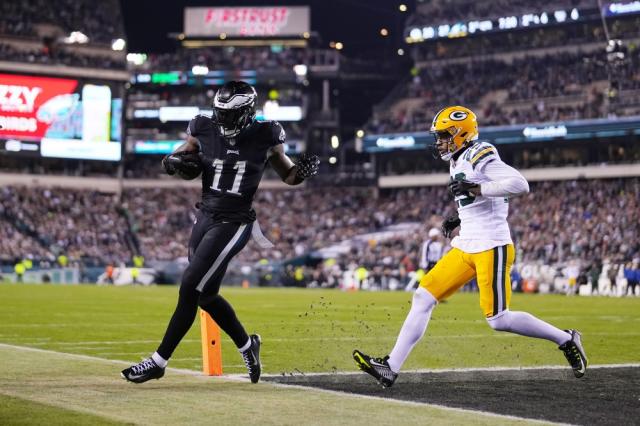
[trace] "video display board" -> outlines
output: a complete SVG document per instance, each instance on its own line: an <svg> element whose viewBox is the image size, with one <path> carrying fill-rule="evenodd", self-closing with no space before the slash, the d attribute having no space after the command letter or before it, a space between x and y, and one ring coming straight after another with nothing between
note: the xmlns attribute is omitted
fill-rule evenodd
<svg viewBox="0 0 640 426"><path fill-rule="evenodd" d="M9 74L0 74L0 148L9 153L25 151L49 157L114 161L119 161L121 157L121 145L122 87L117 83L86 80Z"/></svg>

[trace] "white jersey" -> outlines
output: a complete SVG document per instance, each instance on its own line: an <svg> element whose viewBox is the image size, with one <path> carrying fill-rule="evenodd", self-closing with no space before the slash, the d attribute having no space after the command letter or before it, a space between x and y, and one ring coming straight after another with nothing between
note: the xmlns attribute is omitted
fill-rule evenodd
<svg viewBox="0 0 640 426"><path fill-rule="evenodd" d="M470 147L456 160L450 160L450 179L464 179L481 185L481 195L475 195L468 193L455 198L461 223L459 235L452 240L451 246L468 253L476 253L507 244L512 244L507 218L509 209L508 200L508 195L517 195L528 191L528 184L519 172L502 162L495 147L487 142L477 142Z"/></svg>

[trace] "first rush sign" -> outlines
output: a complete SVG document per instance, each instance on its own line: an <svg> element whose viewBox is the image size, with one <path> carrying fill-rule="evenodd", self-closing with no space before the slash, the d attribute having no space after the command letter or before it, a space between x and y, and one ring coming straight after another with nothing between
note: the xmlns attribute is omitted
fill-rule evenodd
<svg viewBox="0 0 640 426"><path fill-rule="evenodd" d="M300 7L277 6L273 7L207 7L185 8L185 36L191 37L204 36L214 37L224 34L230 37L261 37L284 36L300 36L305 32L309 32L309 7Z"/></svg>
<svg viewBox="0 0 640 426"><path fill-rule="evenodd" d="M52 112L70 101L69 96L74 93L78 85L78 80L4 74L0 74L0 134L0 138L18 138L30 140L40 140L45 134L47 129L56 117Z"/></svg>

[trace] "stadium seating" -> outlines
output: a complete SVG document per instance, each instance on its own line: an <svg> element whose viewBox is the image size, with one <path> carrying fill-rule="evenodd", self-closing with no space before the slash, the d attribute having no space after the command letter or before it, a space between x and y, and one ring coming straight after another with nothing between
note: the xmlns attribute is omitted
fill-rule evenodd
<svg viewBox="0 0 640 426"><path fill-rule="evenodd" d="M0 201L4 214L3 232L8 234L14 242L21 239L5 223L10 222L14 229L21 232L20 237L33 237L27 245L31 250L18 252L14 246L7 257L16 256L37 258L43 256L50 261L50 253L57 255L63 253L73 260L102 263L129 260L132 256L127 241L128 228L125 217L120 213L120 208L111 194L102 194L98 192L57 188L51 189L20 187L3 188Z"/></svg>
<svg viewBox="0 0 640 426"><path fill-rule="evenodd" d="M470 0L455 1L439 0L418 2L416 13L411 19L412 23L423 25L443 24L466 20L493 18L531 13L538 13L549 6L546 2L522 0L482 0L478 1ZM586 0L563 0L554 2L552 6L554 10L588 6L593 6L593 2Z"/></svg>
<svg viewBox="0 0 640 426"><path fill-rule="evenodd" d="M3 18L0 22L0 35L20 36L39 39L45 36L67 36L73 31L79 31L86 35L91 43L111 44L114 39L123 38L124 32L119 2L112 0L96 2L88 0L61 0L53 2L46 0L33 0L26 2L15 0L6 0L0 3L0 14Z"/></svg>
<svg viewBox="0 0 640 426"><path fill-rule="evenodd" d="M159 54L149 54L146 61L140 65L130 64L130 68L135 71L146 71L190 70L195 65L204 66L214 70L257 70L261 71L270 70L293 72L293 65L309 63L311 57L309 49L296 48L272 49L268 47L244 47L240 48L230 47L208 47L210 48L179 49L174 52Z"/></svg>
<svg viewBox="0 0 640 426"><path fill-rule="evenodd" d="M2 191L1 206L5 215L0 227L4 245L11 248L4 260L17 257L45 257L62 252L75 260L97 259L103 261L128 262L136 248L150 260L171 260L184 256L195 209L188 209L198 198L198 189L125 189L122 204L118 204L113 196L92 191L9 187ZM345 189L339 192L303 190L261 190L254 205L264 233L277 246L271 251L260 250L252 241L238 257L237 261L253 263L263 258L276 262L307 255L313 251L392 224L413 222L421 224L419 233L351 246L351 251L339 259L340 265L363 264L373 270L414 270L418 264L419 247L430 227L439 225L443 216L454 211L445 187L425 187L417 189L385 190L376 198L369 189ZM639 219L640 179L628 179L532 183L531 194L512 200L510 219L513 237L518 246L518 260L551 264L577 258L586 263L606 259L627 263L640 255L640 223ZM22 232L18 228L17 223L23 224Z"/></svg>
<svg viewBox="0 0 640 426"><path fill-rule="evenodd" d="M427 131L430 125L430 119L443 104L462 104L476 109L481 125L498 125L606 117L607 111L604 93L608 83L608 72L603 51L591 53L536 56L530 56L508 62L499 59L451 64L435 64L422 68L407 86L402 98L389 108L374 115L367 128L370 133L383 133L417 131ZM640 76L637 69L640 62L640 50L629 54L629 63L619 72L625 80L625 90L632 92L639 88ZM625 115L632 115L635 110L629 110ZM417 99L413 104L407 100Z"/></svg>

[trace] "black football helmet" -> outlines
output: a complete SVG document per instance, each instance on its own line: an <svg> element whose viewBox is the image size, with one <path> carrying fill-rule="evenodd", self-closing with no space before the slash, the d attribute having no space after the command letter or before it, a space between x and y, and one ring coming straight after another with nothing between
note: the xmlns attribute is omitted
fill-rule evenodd
<svg viewBox="0 0 640 426"><path fill-rule="evenodd" d="M221 133L226 138L236 137L242 130L252 124L255 119L257 94L255 89L247 83L242 81L231 81L224 84L217 92L214 97L213 104L213 115L212 119L219 128Z"/></svg>

